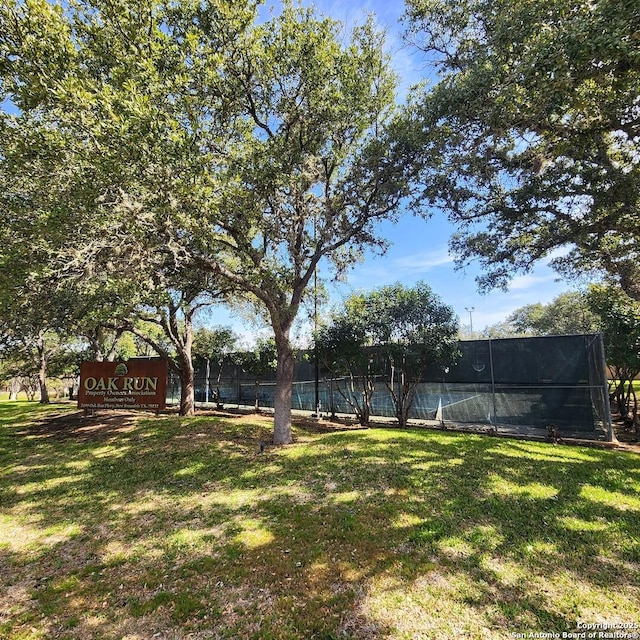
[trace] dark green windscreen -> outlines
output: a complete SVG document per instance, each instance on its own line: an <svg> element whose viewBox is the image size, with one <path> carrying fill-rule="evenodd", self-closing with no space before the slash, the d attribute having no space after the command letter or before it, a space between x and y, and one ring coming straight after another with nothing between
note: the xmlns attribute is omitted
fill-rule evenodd
<svg viewBox="0 0 640 640"><path fill-rule="evenodd" d="M572 335L544 337L462 341L458 344L459 356L454 364L444 369L433 367L425 370L415 393L411 417L423 421L435 420L448 425L484 425L498 431L529 433L545 433L552 429L564 437L604 439L609 430L608 395L601 335ZM275 374L266 375L259 384L239 366L230 364L210 364L207 395L204 362L196 368L196 400L214 402L219 398L224 405L254 406L256 393L260 407L272 407L275 388ZM318 382L318 395L322 413L354 414L347 398L358 401L361 393L352 390L349 379L322 370ZM316 394L315 371L312 351L298 354L292 400L294 409L314 411ZM371 405L373 416L394 417L391 394L382 379L378 379ZM179 400L179 383L174 379L170 385L169 400Z"/></svg>

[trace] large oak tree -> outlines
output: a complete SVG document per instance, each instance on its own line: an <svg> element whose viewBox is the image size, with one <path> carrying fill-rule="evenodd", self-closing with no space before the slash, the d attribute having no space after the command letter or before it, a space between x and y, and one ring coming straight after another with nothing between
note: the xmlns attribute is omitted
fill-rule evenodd
<svg viewBox="0 0 640 640"><path fill-rule="evenodd" d="M614 277L629 295L640 298L640 102L640 11L636 0L503 0L408 0L406 17L409 35L438 71L435 84L419 87L413 95L408 138L415 144L422 173L423 198L447 211L458 229L451 243L462 263L478 258L484 269L479 283L486 288L506 284L515 272L529 270L536 261L551 256L553 265L565 272L603 271Z"/></svg>
<svg viewBox="0 0 640 640"><path fill-rule="evenodd" d="M253 295L266 309L273 329L278 357L276 389L274 403L276 444L291 441L291 395L294 362L291 329L315 271L323 257L339 272L349 267L363 247L385 245L376 235L376 222L395 215L407 188L404 169L381 132L391 116L395 82L382 53L381 36L368 24L355 30L349 45L340 44L338 23L314 16L314 12L286 5L281 15L248 31L228 58L224 73L238 98L236 127L245 131L224 171L224 189L216 206L205 212L200 239L203 265Z"/></svg>
<svg viewBox="0 0 640 640"><path fill-rule="evenodd" d="M33 0L11 0L0 13L0 65L3 93L18 109L17 115L1 114L5 139L4 167L12 176L26 175L25 183L6 200L11 212L9 222L30 226L29 210L45 227L43 255L58 278L69 277L86 284L100 280L110 286L128 286L135 298L153 273L204 271L262 303L271 322L278 352L274 439L278 444L291 441L292 327L316 267L324 259L342 272L365 246L385 246L375 233L377 220L395 216L407 187L405 164L383 133L394 103L394 79L383 56L381 37L370 24L357 28L346 43L337 23L286 2L280 14L260 24L253 3L222 0L176 2L87 0L56 6Z"/></svg>

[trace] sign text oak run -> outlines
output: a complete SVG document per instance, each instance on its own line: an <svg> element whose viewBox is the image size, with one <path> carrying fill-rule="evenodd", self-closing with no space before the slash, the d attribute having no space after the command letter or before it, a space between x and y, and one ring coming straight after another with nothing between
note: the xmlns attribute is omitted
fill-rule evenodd
<svg viewBox="0 0 640 640"><path fill-rule="evenodd" d="M80 389L78 395L78 407L82 409L140 409L158 411L165 408L168 369L166 360L157 358L133 359L126 362L85 362L81 364Z"/></svg>

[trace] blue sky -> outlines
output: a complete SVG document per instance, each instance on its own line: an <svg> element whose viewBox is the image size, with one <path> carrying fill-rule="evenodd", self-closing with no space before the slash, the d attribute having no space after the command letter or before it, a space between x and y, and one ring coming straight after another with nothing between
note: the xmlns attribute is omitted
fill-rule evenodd
<svg viewBox="0 0 640 640"><path fill-rule="evenodd" d="M420 280L425 281L459 316L461 325L469 326L470 318L467 309L472 309L473 330L478 330L505 319L512 311L526 304L539 302L546 303L571 287L570 283L558 281L558 275L542 263L527 275L515 276L507 292L497 290L484 295L479 294L475 280L479 272L479 265L470 265L463 270L455 270L453 256L448 253L448 241L454 229L441 212L435 211L429 220L405 215L398 224L385 223L380 228L381 235L390 241L391 245L385 256L367 255L364 262L356 266L348 275L348 283L337 285L328 284L328 292L334 305L354 291L368 290L398 281L409 286ZM400 18L404 10L404 3L400 0L352 0L348 1L318 0L303 0L305 5L314 4L322 13L344 22L347 34L355 24L365 21L367 13L374 13L379 24L387 31L387 50L400 82L399 91L401 100L410 86L424 79L429 72L429 67L420 53L403 40ZM232 315L224 312L214 312L210 320L216 323L238 325Z"/></svg>
<svg viewBox="0 0 640 640"><path fill-rule="evenodd" d="M459 316L461 325L469 325L470 318L467 309L472 309L473 329L478 330L503 320L515 309L529 303L547 303L559 294L571 288L571 283L558 281L558 275L542 263L530 274L514 277L508 292L496 291L483 295L479 294L475 280L479 272L479 266L472 264L459 271L454 268L454 258L448 251L448 241L454 229L442 213L435 211L430 219L414 218L407 214L396 224L386 223L380 226L380 234L391 243L385 256L366 255L363 263L358 265L350 272L346 283L327 285L331 303L336 306L352 292L371 289L398 281L409 286L420 280L425 281ZM398 22L404 10L403 0L303 0L304 6L314 4L321 12L345 24L345 39L354 25L364 22L368 13L374 14L378 23L387 33L387 50L399 79L399 100L403 99L410 86L424 79L431 70L420 53L402 39L402 25ZM241 323L237 313L215 308L200 320L204 324L220 324L233 327L247 342L251 341L256 328ZM263 15L268 15L270 4L280 4L273 0L264 0ZM308 326L299 329L301 337L308 335Z"/></svg>
<svg viewBox="0 0 640 640"><path fill-rule="evenodd" d="M370 256L349 275L348 285L332 289L333 295L339 297L355 290L368 289L399 281L408 286L422 279L451 306L460 317L461 324L469 325L469 314L465 308L474 309L472 315L474 331L505 319L513 310L526 304L538 302L546 303L571 287L569 283L558 281L558 275L543 263L529 274L514 277L508 292L496 291L480 296L475 279L479 272L479 265L471 265L460 271L455 270L453 257L448 250L448 241L454 229L441 212L434 211L432 217L426 220L405 215L397 225L385 224L381 229L382 235L392 243L387 253L382 257ZM409 87L425 79L430 70L421 53L405 42L402 36L403 26L398 22L404 11L404 3L400 0L353 0L349 1L317 0L303 4L314 4L323 13L339 20L349 27L363 20L367 13L375 14L377 21L387 32L387 50L400 81L399 91L401 100Z"/></svg>

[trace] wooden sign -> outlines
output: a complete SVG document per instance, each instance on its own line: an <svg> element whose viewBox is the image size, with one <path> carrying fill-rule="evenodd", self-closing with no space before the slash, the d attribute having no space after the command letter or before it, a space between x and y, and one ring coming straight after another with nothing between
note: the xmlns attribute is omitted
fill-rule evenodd
<svg viewBox="0 0 640 640"><path fill-rule="evenodd" d="M81 363L80 386L78 394L78 407L82 409L135 409L157 411L165 409L168 370L167 361L160 358L140 358L122 362L85 362Z"/></svg>

